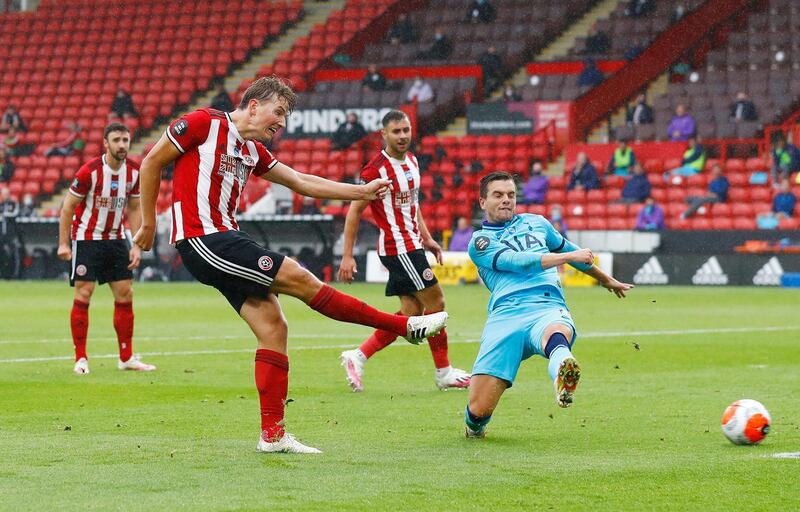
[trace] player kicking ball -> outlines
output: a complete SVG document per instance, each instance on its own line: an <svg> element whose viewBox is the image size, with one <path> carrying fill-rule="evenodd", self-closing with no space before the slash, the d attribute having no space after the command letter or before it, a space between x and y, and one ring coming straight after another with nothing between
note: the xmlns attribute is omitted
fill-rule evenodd
<svg viewBox="0 0 800 512"><path fill-rule="evenodd" d="M284 418L288 386L289 362L287 352L288 326L278 301L278 294L296 297L318 312L331 318L386 330L415 343L445 328L447 314L443 312L432 315L411 317L384 313L323 283L293 260L263 247L238 229L235 215L241 192L249 177L261 178L284 185L298 193L314 197L348 200L373 200L388 193L389 180L379 180L363 185L349 185L298 172L277 160L260 142L269 140L283 127L296 102L296 93L276 76L257 79L246 91L237 109L232 112L204 109L192 112L174 121L141 164L142 225L133 241L145 251L153 246L156 224L156 204L162 168L175 161L172 204L172 240L190 273L202 283L216 288L252 330L258 342L255 358L255 380L260 402L261 432L256 450L264 452L321 453L318 449L303 444L285 431Z"/></svg>
<svg viewBox="0 0 800 512"><path fill-rule="evenodd" d="M345 221L343 258L338 272L339 281L352 282L356 269L353 249L362 213L369 206L380 230L378 253L382 263L390 271L385 296L398 296L401 304L401 313L405 315L418 315L444 311L444 294L427 261L425 249L432 252L441 265L442 249L429 233L419 208L420 175L416 157L408 151L413 136L409 117L403 111L393 110L383 116L381 134L387 146L362 169L361 180L366 183L386 178L392 182L391 190L386 196L370 201L354 201L351 205ZM346 373L346 378L354 392L363 391L362 377L367 359L396 340L397 334L377 329L360 347L342 352L341 361ZM449 364L447 332L443 330L428 340L435 367L435 383L439 389L458 388L469 388L470 374Z"/></svg>
<svg viewBox="0 0 800 512"><path fill-rule="evenodd" d="M491 294L488 305L488 318L482 335L479 352L474 364L468 404L465 410L466 437L481 438L504 391L512 385L522 361L536 354L548 359L548 373L554 384L556 404L563 408L571 406L581 374L580 365L571 352L576 336L576 330L564 297L557 269L559 265L568 264L594 278L604 287L622 298L634 285L619 282L594 265L594 257L590 249L581 249L560 235L546 219L538 215L516 213L516 186L512 176L505 172L492 172L480 180L480 205L486 216L482 229L473 234L469 247L469 254Z"/></svg>

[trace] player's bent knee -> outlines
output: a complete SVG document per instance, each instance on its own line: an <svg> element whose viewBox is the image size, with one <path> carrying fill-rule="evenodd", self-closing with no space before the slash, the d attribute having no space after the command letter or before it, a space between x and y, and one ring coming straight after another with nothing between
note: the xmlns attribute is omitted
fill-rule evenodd
<svg viewBox="0 0 800 512"><path fill-rule="evenodd" d="M281 266L270 289L273 293L284 293L303 300L307 302L311 300L322 287L323 283L310 272L302 267L294 261L287 258Z"/></svg>

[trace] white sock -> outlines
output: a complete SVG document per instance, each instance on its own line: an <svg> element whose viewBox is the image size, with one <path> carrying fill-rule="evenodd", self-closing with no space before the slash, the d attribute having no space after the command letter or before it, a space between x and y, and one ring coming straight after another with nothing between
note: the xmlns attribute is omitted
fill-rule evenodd
<svg viewBox="0 0 800 512"><path fill-rule="evenodd" d="M448 367L441 368L437 368L436 371L436 376L440 378L446 375L451 371L452 367L453 366L446 366Z"/></svg>
<svg viewBox="0 0 800 512"><path fill-rule="evenodd" d="M355 348L355 355L360 359L362 363L366 363L368 359L365 355L360 349L361 348L357 348L356 350Z"/></svg>

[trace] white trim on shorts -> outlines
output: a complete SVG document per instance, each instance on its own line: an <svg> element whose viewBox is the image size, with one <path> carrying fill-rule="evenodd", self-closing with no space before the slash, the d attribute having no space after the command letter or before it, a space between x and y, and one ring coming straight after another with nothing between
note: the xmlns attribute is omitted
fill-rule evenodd
<svg viewBox="0 0 800 512"><path fill-rule="evenodd" d="M186 239L196 251L200 257L204 259L208 264L221 271L239 277L267 286L271 286L273 279L254 270L244 267L223 259L214 253L209 249L197 238Z"/></svg>

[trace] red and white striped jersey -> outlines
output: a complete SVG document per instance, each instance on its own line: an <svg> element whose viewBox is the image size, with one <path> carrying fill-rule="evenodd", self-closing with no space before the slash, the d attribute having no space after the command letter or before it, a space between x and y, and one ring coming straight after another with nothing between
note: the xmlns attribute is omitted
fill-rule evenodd
<svg viewBox="0 0 800 512"><path fill-rule="evenodd" d="M261 176L274 167L278 162L260 142L243 140L227 112L204 108L190 113L174 121L166 131L168 138L182 154L175 161L172 196L172 219L171 242L175 243L181 240L229 230L239 230L235 218L240 195L250 174Z"/></svg>
<svg viewBox="0 0 800 512"><path fill-rule="evenodd" d="M91 160L83 165L77 172L69 190L71 194L83 199L76 207L72 224L71 240L116 240L125 238L123 222L124 209L128 198L136 198L140 197L139 186L139 169L137 164L129 159L125 160L116 172L107 165L104 154Z"/></svg>
<svg viewBox="0 0 800 512"><path fill-rule="evenodd" d="M420 173L416 157L407 152L404 160L397 160L381 150L362 170L361 178L365 183L379 178L391 180L393 189L382 199L373 200L370 204L371 211L380 230L378 252L382 256L391 256L408 253L423 248L417 221L417 214L419 199Z"/></svg>

